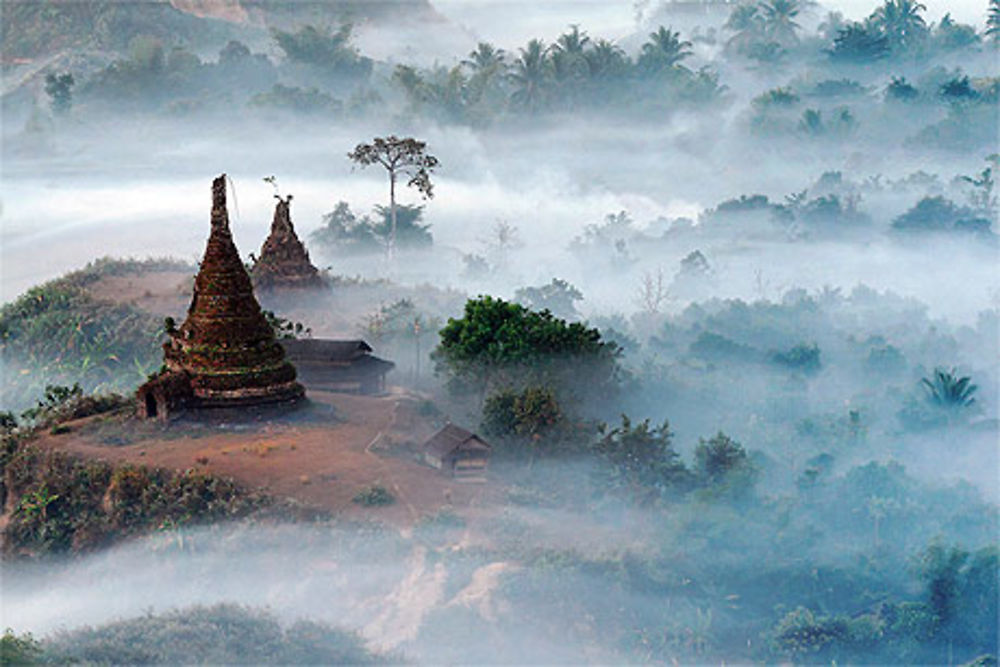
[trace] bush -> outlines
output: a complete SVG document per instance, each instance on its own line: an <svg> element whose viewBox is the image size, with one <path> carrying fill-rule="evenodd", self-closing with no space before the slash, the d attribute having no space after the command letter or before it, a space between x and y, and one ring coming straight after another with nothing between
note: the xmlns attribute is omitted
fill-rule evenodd
<svg viewBox="0 0 1000 667"><path fill-rule="evenodd" d="M14 510L3 533L4 548L8 554L33 557L57 553L84 551L105 544L110 538L134 535L164 525L179 525L246 516L270 503L266 497L242 490L232 480L188 471L181 473L130 465L115 468L105 462L86 462L60 452L47 452L29 445L18 445L4 465L4 492L15 499Z"/></svg>
<svg viewBox="0 0 1000 667"><path fill-rule="evenodd" d="M366 507L377 507L390 505L395 502L394 496L383 486L375 484L361 490L352 498L353 502Z"/></svg>
<svg viewBox="0 0 1000 667"><path fill-rule="evenodd" d="M42 652L41 644L28 632L18 636L8 627L0 638L0 665L29 665L39 663Z"/></svg>
<svg viewBox="0 0 1000 667"><path fill-rule="evenodd" d="M369 652L358 635L312 621L299 621L284 630L272 613L232 604L220 604L209 607L200 606L110 623L100 627L60 632L44 644L46 662L60 663L117 664L338 664L363 665L386 661L385 657Z"/></svg>
<svg viewBox="0 0 1000 667"><path fill-rule="evenodd" d="M817 373L821 367L819 346L814 343L810 345L799 344L787 351L781 352L772 352L770 356L771 363L792 370L801 372L810 375Z"/></svg>

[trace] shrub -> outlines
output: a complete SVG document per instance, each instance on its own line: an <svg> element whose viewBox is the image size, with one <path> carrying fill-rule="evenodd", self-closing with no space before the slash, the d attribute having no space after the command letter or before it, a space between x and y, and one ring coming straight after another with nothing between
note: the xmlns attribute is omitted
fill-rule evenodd
<svg viewBox="0 0 1000 667"><path fill-rule="evenodd" d="M63 664L340 664L363 665L386 661L386 657L369 652L357 635L315 621L299 621L284 630L271 612L230 604L219 604L210 607L196 606L156 615L149 614L133 619L112 622L100 627L59 632L44 645L46 661Z"/></svg>
<svg viewBox="0 0 1000 667"><path fill-rule="evenodd" d="M361 490L352 498L353 502L366 507L377 507L390 505L395 502L394 496L383 486L375 484Z"/></svg>

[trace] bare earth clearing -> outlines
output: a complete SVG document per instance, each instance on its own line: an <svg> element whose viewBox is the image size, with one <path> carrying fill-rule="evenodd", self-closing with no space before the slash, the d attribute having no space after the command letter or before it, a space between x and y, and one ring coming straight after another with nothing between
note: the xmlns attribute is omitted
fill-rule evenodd
<svg viewBox="0 0 1000 667"><path fill-rule="evenodd" d="M416 462L413 452L434 431L433 426L415 412L418 401L400 392L379 398L309 391L312 406L301 413L259 423L202 425L179 422L164 428L130 420L123 423L89 420L70 423L70 433L40 436L37 445L115 464L128 463L179 470L194 469L232 478L249 487L347 517L383 520L402 527L446 507L460 514L470 514L499 492L498 484L473 484L456 482L436 470ZM378 483L390 491L397 501L390 506L367 508L351 502L360 489ZM113 444L123 438L126 444Z"/></svg>

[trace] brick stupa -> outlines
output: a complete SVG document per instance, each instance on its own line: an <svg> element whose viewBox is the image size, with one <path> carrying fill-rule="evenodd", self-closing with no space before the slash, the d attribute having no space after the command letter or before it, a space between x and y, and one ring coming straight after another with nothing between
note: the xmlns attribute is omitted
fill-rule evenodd
<svg viewBox="0 0 1000 667"><path fill-rule="evenodd" d="M232 239L226 206L226 179L224 174L212 183L211 232L194 286L193 296L186 319L178 329L168 332L170 339L164 346L164 371L138 389L140 415L167 419L172 413L182 409L221 408L241 408L259 405L294 404L304 397L304 389L296 380L296 370L287 360L254 295L251 281Z"/></svg>
<svg viewBox="0 0 1000 667"><path fill-rule="evenodd" d="M324 286L324 281L318 269L311 263L308 252L295 232L290 216L290 204L293 196L289 195L284 199L278 196L270 232L261 249L260 257L255 263L251 272L254 285L257 289L268 290L278 288L318 288Z"/></svg>

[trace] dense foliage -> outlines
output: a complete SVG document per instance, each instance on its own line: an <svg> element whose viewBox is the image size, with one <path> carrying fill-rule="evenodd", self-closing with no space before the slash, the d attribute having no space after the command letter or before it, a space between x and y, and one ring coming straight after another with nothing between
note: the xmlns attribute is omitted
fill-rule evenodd
<svg viewBox="0 0 1000 667"><path fill-rule="evenodd" d="M29 406L31 397L42 393L47 384L72 385L78 383L85 392L130 391L140 384L160 365L162 353L159 346L163 326L159 318L126 304L103 300L92 295L87 288L104 277L144 272L190 270L189 265L168 260L126 261L96 260L84 269L32 289L0 309L0 361L5 379L0 395L0 406L18 411Z"/></svg>
<svg viewBox="0 0 1000 667"><path fill-rule="evenodd" d="M40 662L99 664L114 663L173 665L180 664L340 664L363 665L382 663L388 659L368 650L359 636L318 622L303 620L284 627L271 612L229 604L218 604L213 606L199 606L109 623L101 626L60 632L38 645L34 659Z"/></svg>
<svg viewBox="0 0 1000 667"><path fill-rule="evenodd" d="M620 380L618 361L620 351L617 345L603 340L599 331L580 323L569 323L556 317L549 310L533 311L519 304L488 296L483 296L466 302L463 317L450 319L440 332L441 341L432 355L438 372L445 376L454 391L470 390L482 394L492 388L518 385L528 382L547 384L560 393L580 399L604 396L614 391Z"/></svg>

